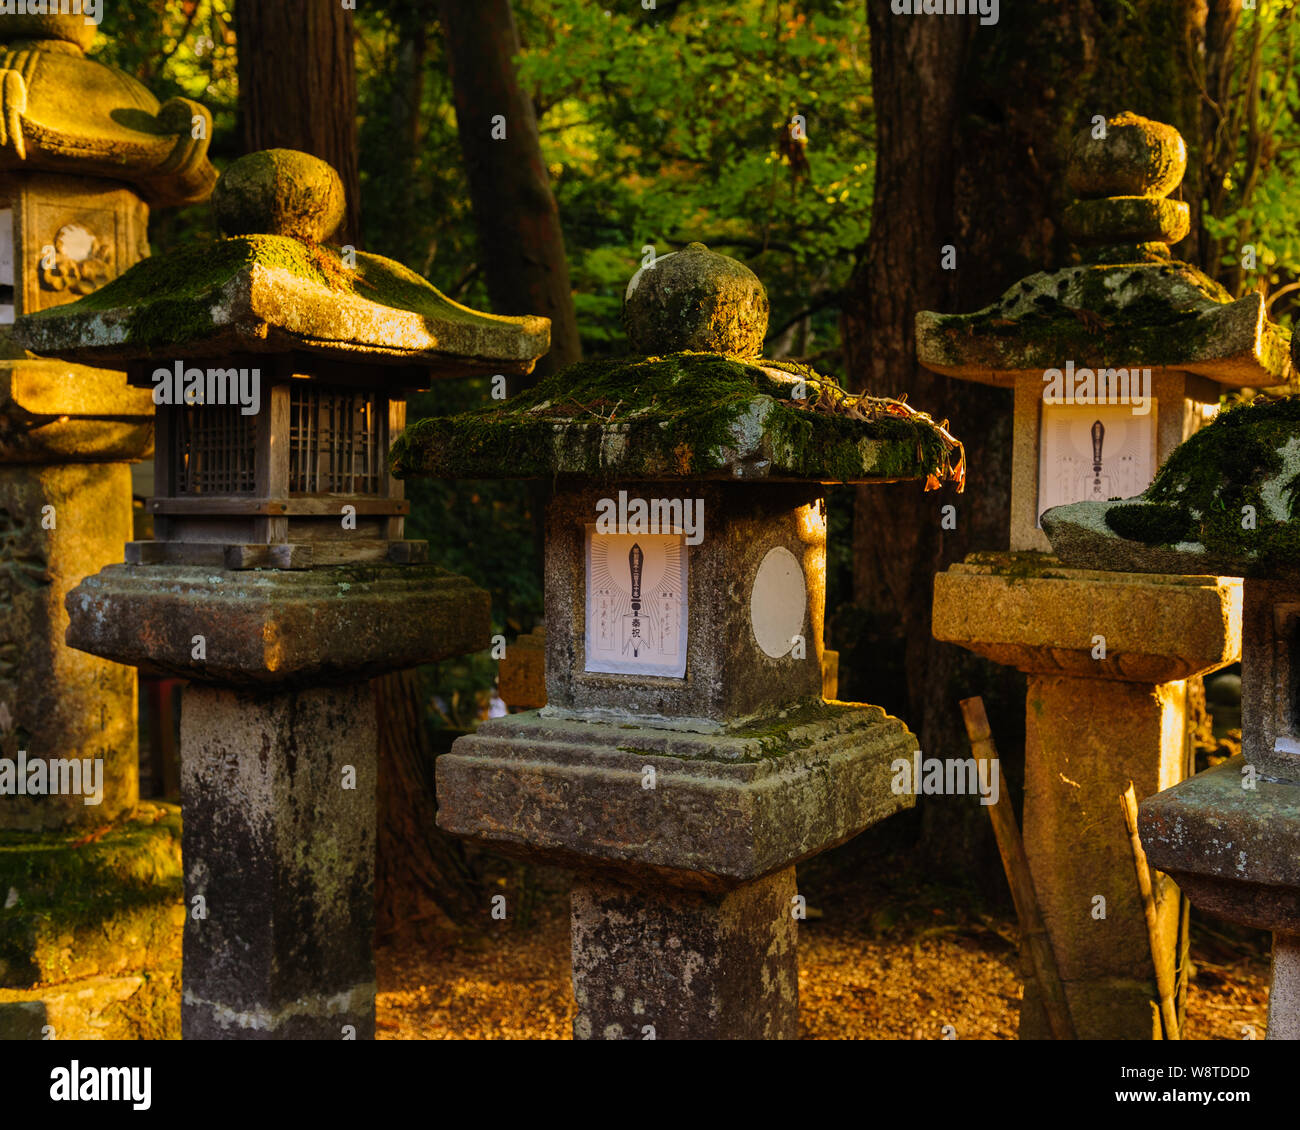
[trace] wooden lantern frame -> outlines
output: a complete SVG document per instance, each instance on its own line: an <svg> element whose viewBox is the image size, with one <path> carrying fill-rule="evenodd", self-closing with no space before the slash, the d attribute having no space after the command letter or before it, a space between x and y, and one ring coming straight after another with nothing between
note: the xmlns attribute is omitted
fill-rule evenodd
<svg viewBox="0 0 1300 1130"><path fill-rule="evenodd" d="M405 428L406 396L429 385L428 372L416 366L353 366L304 353L185 359L185 368L252 369L261 372L259 412L244 416L239 405L158 405L156 420L155 495L145 503L154 523L154 540L127 543L127 563L213 565L235 570L266 567L289 569L368 562L418 563L427 560L427 543L404 538L404 521L410 509L402 484L388 472L387 450ZM127 374L132 384L151 388L159 362L131 363Z"/></svg>

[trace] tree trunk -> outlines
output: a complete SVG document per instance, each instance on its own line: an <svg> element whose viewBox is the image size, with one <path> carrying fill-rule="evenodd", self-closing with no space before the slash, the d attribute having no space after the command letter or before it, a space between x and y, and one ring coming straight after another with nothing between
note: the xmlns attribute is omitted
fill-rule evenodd
<svg viewBox="0 0 1300 1130"><path fill-rule="evenodd" d="M1200 106L1182 44L1190 34L1193 52L1204 31L1204 8L1158 0L1135 0L1123 5L1105 0L1006 0L997 27L982 27L970 17L894 16L886 3L868 6L878 143L874 209L867 249L850 282L842 322L850 384L880 396L908 393L911 405L950 421L967 448L970 472L966 494L922 493L917 483L859 488L854 515L854 594L856 603L886 621L875 654L902 658L901 702L884 703L911 723L927 756L968 757L958 700L983 695L1000 747L1023 756L1023 677L931 638L932 577L973 550L1005 550L1010 536L1011 393L932 374L916 365L913 319L920 309L967 313L986 305L1021 276L1068 262L1059 219L1068 199L1062 164L1068 141L1097 114L1109 117L1126 109L1173 124L1184 133L1191 155L1184 196L1196 211L1199 200ZM922 848L932 863L995 881L998 862L984 813L961 798L922 798ZM957 505L957 530L942 530L940 507ZM940 269L944 245L956 248L956 270ZM1017 787L1023 777L1014 764L1005 765Z"/></svg>
<svg viewBox="0 0 1300 1130"><path fill-rule="evenodd" d="M442 0L440 11L457 114L458 132L468 177L480 247L480 257L493 309L497 314L537 314L551 318L551 352L539 362L534 379L580 360L581 352L560 218L542 153L533 102L520 87L514 61L521 48L509 0Z"/></svg>
<svg viewBox="0 0 1300 1130"><path fill-rule="evenodd" d="M1202 134L1205 140L1204 154L1205 214L1220 216L1225 214L1230 193L1228 175L1233 169L1238 152L1239 132L1233 119L1234 105L1232 86L1235 58L1235 37L1240 16L1240 0L1209 0L1205 38L1204 71L1207 97L1202 103ZM1205 227L1203 214L1197 232L1200 253L1198 265L1216 278L1222 274L1221 257L1232 241L1228 238L1214 239Z"/></svg>
<svg viewBox="0 0 1300 1130"><path fill-rule="evenodd" d="M442 834L437 827L432 755L424 722L425 706L418 670L407 670L374 680L380 752L378 790L380 805L376 851L376 928L380 939L400 934L419 939L427 936L428 928L438 929L446 920L463 927L482 919L483 898L477 878L458 841Z"/></svg>
<svg viewBox="0 0 1300 1130"><path fill-rule="evenodd" d="M357 103L352 12L336 1L303 3L298 0L243 0L235 6L241 131L246 153L269 148L291 148L308 152L330 163L340 173L347 197L347 214L335 240L341 244L361 245L361 205L357 149Z"/></svg>

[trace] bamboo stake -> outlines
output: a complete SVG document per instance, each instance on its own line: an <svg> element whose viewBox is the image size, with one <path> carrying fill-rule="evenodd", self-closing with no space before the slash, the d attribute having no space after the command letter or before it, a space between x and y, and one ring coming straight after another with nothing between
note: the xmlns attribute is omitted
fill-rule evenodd
<svg viewBox="0 0 1300 1130"><path fill-rule="evenodd" d="M1010 799L999 789L998 800L988 808L999 851L1010 888L1022 935L1053 1038L1059 1040L1074 1040L1076 1036L1051 943L1041 916L1023 843ZM982 699L975 697L961 701L960 705L976 762L996 764L997 754Z"/></svg>
<svg viewBox="0 0 1300 1130"><path fill-rule="evenodd" d="M1156 978L1162 1020L1166 1040L1180 1040L1175 1002L1175 988L1169 967L1159 958L1161 950L1156 906L1147 859L1138 833L1138 808L1134 785L1131 780L1120 800L1129 836L1133 860L1144 911L1149 942Z"/></svg>
<svg viewBox="0 0 1300 1130"><path fill-rule="evenodd" d="M1179 891L1175 891L1179 899L1180 917L1175 969L1175 1008L1180 1031L1186 1017L1186 1006L1191 967L1190 948L1190 900Z"/></svg>

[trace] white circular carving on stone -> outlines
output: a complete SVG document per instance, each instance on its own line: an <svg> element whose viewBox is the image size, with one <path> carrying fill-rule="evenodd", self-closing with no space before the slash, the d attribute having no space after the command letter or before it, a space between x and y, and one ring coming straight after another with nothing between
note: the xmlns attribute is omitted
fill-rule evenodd
<svg viewBox="0 0 1300 1130"><path fill-rule="evenodd" d="M70 224L61 228L55 238L55 250L74 262L80 263L91 257L96 241L92 233L80 224Z"/></svg>
<svg viewBox="0 0 1300 1130"><path fill-rule="evenodd" d="M755 639L764 653L773 658L782 658L792 650L794 637L803 630L807 597L805 578L798 559L785 547L775 547L765 555L754 578L750 601L751 623Z"/></svg>

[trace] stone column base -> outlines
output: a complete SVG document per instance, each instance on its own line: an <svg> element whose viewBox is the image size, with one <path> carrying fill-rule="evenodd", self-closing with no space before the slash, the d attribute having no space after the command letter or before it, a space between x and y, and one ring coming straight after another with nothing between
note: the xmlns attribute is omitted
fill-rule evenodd
<svg viewBox="0 0 1300 1130"><path fill-rule="evenodd" d="M1119 800L1130 779L1140 800L1176 783L1185 772L1186 680L1221 667L1239 657L1242 584L1229 578L1115 573L1067 567L1041 553L980 553L935 576L933 635L1028 674L1023 839L1038 900L1079 1039L1151 1039L1155 978L1151 948ZM1177 892L1164 882L1157 887L1160 960L1172 965L1177 945L1180 906ZM1033 981L1027 979L1020 1031L1022 1039L1050 1038Z"/></svg>
<svg viewBox="0 0 1300 1130"><path fill-rule="evenodd" d="M1152 1039L1152 1003L1157 997L1151 947L1119 800L1130 779L1141 799L1175 783L1183 772L1185 731L1185 683L1155 685L1036 674L1028 684L1023 836L1038 902L1050 936L1077 1035L1081 1039ZM1178 934L1179 897L1170 883L1157 881L1156 891L1162 958L1173 969ZM1021 1039L1049 1039L1047 1021L1027 980L1020 1029Z"/></svg>
<svg viewBox="0 0 1300 1130"><path fill-rule="evenodd" d="M96 839L83 843L83 832L0 833L0 1039L174 1039L180 1036L181 942L183 921L180 811L176 806L148 802Z"/></svg>
<svg viewBox="0 0 1300 1130"><path fill-rule="evenodd" d="M1274 933L1271 985L1269 1003L1267 1039L1300 1040L1300 934Z"/></svg>
<svg viewBox="0 0 1300 1130"><path fill-rule="evenodd" d="M797 921L794 916L795 868L789 867L770 876L749 882L723 894L704 894L672 888L644 889L601 880L578 879L572 892L572 953L574 993L578 1008L573 1027L575 1039L794 1039L798 1037Z"/></svg>
<svg viewBox="0 0 1300 1130"><path fill-rule="evenodd" d="M1088 1033L1085 1038L1100 1038L1097 1033L1115 1033L1114 1039L1159 1040L1163 1039L1155 982L1126 980L1117 978L1069 983L1064 986L1072 1018L1081 1017ZM1022 960L1024 986L1019 1019L1019 1040L1049 1040L1053 1038L1036 980L1027 962Z"/></svg>
<svg viewBox="0 0 1300 1130"><path fill-rule="evenodd" d="M185 981L181 1028L185 1039L373 1039L375 978L373 953L377 743L373 694L368 683L257 695L195 683L184 688L181 730L185 876Z"/></svg>

